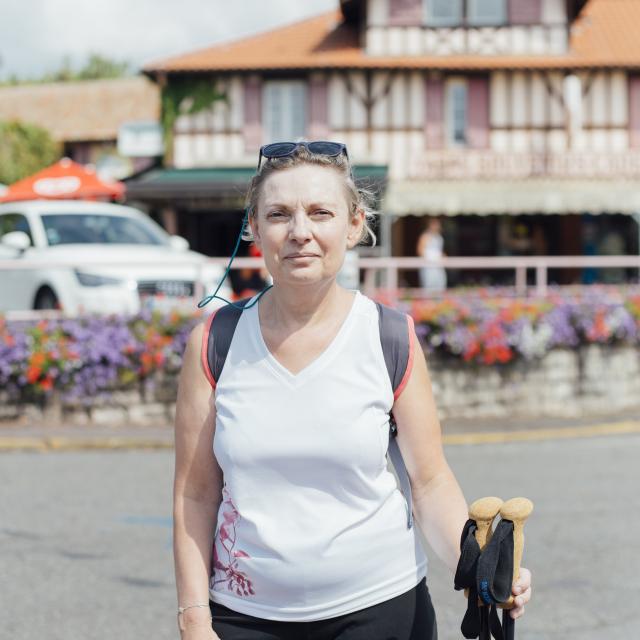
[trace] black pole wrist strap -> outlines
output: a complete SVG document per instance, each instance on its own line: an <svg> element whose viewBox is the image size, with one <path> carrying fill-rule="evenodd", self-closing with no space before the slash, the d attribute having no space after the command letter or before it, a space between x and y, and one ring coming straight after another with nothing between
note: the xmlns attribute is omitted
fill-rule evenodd
<svg viewBox="0 0 640 640"><path fill-rule="evenodd" d="M469 589L467 610L461 625L463 636L468 639L488 640L492 637L498 640L505 640L505 633L498 617L496 604L506 602L511 595L513 571L513 523L507 520L501 520L497 526L490 541L481 552L475 537L477 526L474 520L468 520L463 530L461 540L461 554L454 580L455 590Z"/></svg>

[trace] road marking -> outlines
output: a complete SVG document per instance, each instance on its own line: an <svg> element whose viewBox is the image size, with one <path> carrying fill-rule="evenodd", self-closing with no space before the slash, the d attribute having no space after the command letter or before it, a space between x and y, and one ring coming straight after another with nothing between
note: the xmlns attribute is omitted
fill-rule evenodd
<svg viewBox="0 0 640 640"><path fill-rule="evenodd" d="M590 425L570 427L561 427L512 431L486 432L471 432L459 434L443 434L443 443L447 445L480 444L551 440L556 439L572 439L603 436L634 434L640 433L640 422L634 421L624 421L626 422L605 423Z"/></svg>
<svg viewBox="0 0 640 640"><path fill-rule="evenodd" d="M105 450L144 449L173 449L173 442L167 440L144 438L126 438L118 437L96 438L81 438L57 436L59 437L0 437L0 451L24 450L41 451Z"/></svg>

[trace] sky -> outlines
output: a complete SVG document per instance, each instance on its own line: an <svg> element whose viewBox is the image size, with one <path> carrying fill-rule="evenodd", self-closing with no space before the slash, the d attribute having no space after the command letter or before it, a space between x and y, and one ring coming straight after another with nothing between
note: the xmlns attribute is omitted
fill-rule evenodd
<svg viewBox="0 0 640 640"><path fill-rule="evenodd" d="M36 77L59 68L67 55L75 67L81 66L90 53L99 53L115 60L130 61L134 70L148 62L256 33L334 9L340 4L338 0L0 0L0 80L16 73L19 77Z"/></svg>

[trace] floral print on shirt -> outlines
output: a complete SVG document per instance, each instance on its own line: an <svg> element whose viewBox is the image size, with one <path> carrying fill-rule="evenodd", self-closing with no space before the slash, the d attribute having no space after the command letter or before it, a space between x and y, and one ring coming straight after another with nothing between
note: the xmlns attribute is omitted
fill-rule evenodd
<svg viewBox="0 0 640 640"><path fill-rule="evenodd" d="M213 546L213 574L211 578L211 588L216 590L216 585L226 585L226 589L240 596L247 596L255 594L252 583L245 573L239 570L238 566L240 558L247 558L251 557L244 551L236 548L236 525L240 519L240 515L225 486L222 491L223 499L221 512L222 522L219 527Z"/></svg>

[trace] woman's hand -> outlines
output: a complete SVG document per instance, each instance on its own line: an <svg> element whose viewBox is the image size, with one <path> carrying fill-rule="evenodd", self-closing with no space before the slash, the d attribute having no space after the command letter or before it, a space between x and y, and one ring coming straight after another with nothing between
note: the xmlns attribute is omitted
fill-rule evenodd
<svg viewBox="0 0 640 640"><path fill-rule="evenodd" d="M531 573L528 569L521 567L519 579L513 584L512 592L516 606L510 610L510 614L513 619L516 619L524 614L525 609L524 605L530 601L532 593L531 586Z"/></svg>

